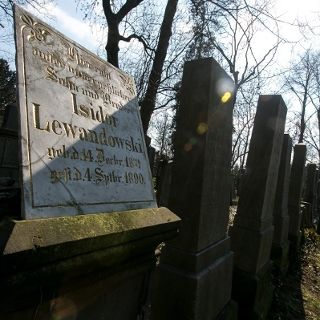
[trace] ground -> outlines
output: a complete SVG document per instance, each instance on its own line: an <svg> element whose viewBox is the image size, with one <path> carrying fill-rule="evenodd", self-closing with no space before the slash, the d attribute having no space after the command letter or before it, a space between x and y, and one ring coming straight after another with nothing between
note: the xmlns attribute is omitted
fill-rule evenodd
<svg viewBox="0 0 320 320"><path fill-rule="evenodd" d="M275 280L275 290L274 301L272 306L271 313L268 318L271 320L281 320L290 319L298 320L302 319L311 320L320 320L320 236L312 229L308 229L304 231L304 241L296 261L290 267L286 276L281 279Z"/></svg>

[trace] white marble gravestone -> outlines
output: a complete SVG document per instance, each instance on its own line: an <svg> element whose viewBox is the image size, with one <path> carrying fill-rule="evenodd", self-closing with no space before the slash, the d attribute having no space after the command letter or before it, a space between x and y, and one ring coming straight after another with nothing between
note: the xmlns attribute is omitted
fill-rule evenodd
<svg viewBox="0 0 320 320"><path fill-rule="evenodd" d="M23 217L27 219L35 218L72 215L156 207L150 171L138 107L135 86L132 78L64 36L27 12L15 6L15 24L21 135L21 153L23 186Z"/></svg>

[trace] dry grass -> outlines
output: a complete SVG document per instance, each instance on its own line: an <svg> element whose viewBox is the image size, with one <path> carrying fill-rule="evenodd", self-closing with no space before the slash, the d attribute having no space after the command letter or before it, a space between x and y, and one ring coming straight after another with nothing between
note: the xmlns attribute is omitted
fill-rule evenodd
<svg viewBox="0 0 320 320"><path fill-rule="evenodd" d="M320 236L312 229L304 230L304 241L296 261L291 266L286 277L275 281L276 282L275 297L271 314L269 318L273 320L281 320L292 319L297 320L301 319L312 320L320 320Z"/></svg>

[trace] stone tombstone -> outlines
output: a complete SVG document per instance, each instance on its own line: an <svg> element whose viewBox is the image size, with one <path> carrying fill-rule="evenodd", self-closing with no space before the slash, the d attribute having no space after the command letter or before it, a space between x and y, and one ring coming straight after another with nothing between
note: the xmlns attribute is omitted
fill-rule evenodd
<svg viewBox="0 0 320 320"><path fill-rule="evenodd" d="M288 233L289 224L288 205L288 196L290 173L290 164L292 149L292 140L289 134L285 134L283 140L279 170L273 213L273 220L274 230L272 250L272 259L279 268L281 272L285 272L288 264L288 252L289 248Z"/></svg>
<svg viewBox="0 0 320 320"><path fill-rule="evenodd" d="M155 298L152 307L152 318L156 320L171 319L194 319L211 320L220 317L225 312L232 314L234 310L231 298L233 255L230 249L230 240L227 234L227 228L229 212L230 171L232 138L232 116L233 110L232 97L233 83L231 79L215 60L211 58L185 62L183 74L181 92L181 103L177 115L177 128L174 140L175 153L172 168L169 201L168 207L183 219L178 237L174 240L166 244L160 259L158 274L158 285L155 289Z"/></svg>
<svg viewBox="0 0 320 320"><path fill-rule="evenodd" d="M312 163L308 163L306 167L306 176L304 193L303 197L304 201L308 202L312 204L313 201L315 197L316 189L317 168L316 164Z"/></svg>
<svg viewBox="0 0 320 320"><path fill-rule="evenodd" d="M282 97L278 95L261 95L259 98L246 166L246 171L243 178L238 207L231 234L231 247L234 252L234 266L233 297L239 304L239 317L265 319L271 304L273 288L271 283L271 272L272 266L270 258L273 236L273 212L274 204L285 124L287 109Z"/></svg>
<svg viewBox="0 0 320 320"><path fill-rule="evenodd" d="M304 193L303 198L304 201L310 203L309 210L307 210L307 214L305 217L305 226L308 227L312 227L313 225L313 220L315 216L316 208L316 192L317 170L317 165L313 163L308 163L306 169L306 176Z"/></svg>
<svg viewBox="0 0 320 320"><path fill-rule="evenodd" d="M292 148L292 140L288 133L284 135L284 136L281 154L281 158L278 176L278 179L274 205L273 216L274 231L273 242L280 245L284 243L288 240L288 226L289 220L288 211L288 196L290 173L290 163Z"/></svg>
<svg viewBox="0 0 320 320"><path fill-rule="evenodd" d="M300 230L301 220L301 207L300 209L304 177L305 172L306 152L306 145L301 143L294 145L294 153L293 160L291 168L290 177L289 191L288 202L288 210L290 218L289 227L289 238L292 242L293 246L292 245L293 251L299 245L300 241L301 234Z"/></svg>
<svg viewBox="0 0 320 320"><path fill-rule="evenodd" d="M138 106L134 82L132 78L58 32L27 12L15 6L15 22L19 100L21 128L22 169L23 183L23 215L26 219L135 209L156 207L150 170Z"/></svg>
<svg viewBox="0 0 320 320"><path fill-rule="evenodd" d="M247 272L255 273L269 261L273 232L273 211L281 153L285 122L287 109L281 96L261 95L259 99L249 151L246 167L246 172L243 180L243 184L239 200L238 210L233 228L232 237L233 248L235 252L235 264L238 268Z"/></svg>

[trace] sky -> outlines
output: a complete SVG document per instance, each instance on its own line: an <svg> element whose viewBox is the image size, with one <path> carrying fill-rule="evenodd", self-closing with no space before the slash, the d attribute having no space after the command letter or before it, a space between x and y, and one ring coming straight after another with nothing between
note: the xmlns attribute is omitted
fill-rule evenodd
<svg viewBox="0 0 320 320"><path fill-rule="evenodd" d="M301 23L306 22L313 26L313 31L319 34L314 36L310 31L300 34L288 24L280 24L280 33L293 42L289 45L283 46L277 58L279 65L283 65L288 61L288 57L292 57L304 48L312 46L316 48L320 48L320 5L320 0L275 0L275 11L280 19L293 23L298 17ZM88 22L83 21L83 14L80 9L73 0L55 0L56 5L50 4L48 6L49 15L41 16L41 19L49 24L67 36L85 47L95 53L102 53L101 46L106 40L106 31L103 32L99 26L90 27ZM256 44L262 50L267 46L268 42L266 36L261 36L261 43ZM27 7L31 12L39 16L39 14ZM308 40L302 37L308 33ZM7 50L15 52L12 47ZM12 62L10 66L14 67ZM12 28L10 25L6 27Z"/></svg>
<svg viewBox="0 0 320 320"><path fill-rule="evenodd" d="M280 34L290 42L280 47L274 65L280 70L285 70L288 66L291 60L304 50L311 47L315 49L320 49L320 0L273 0L275 12L279 19L288 23L280 23ZM94 25L90 27L88 22L83 20L83 13L76 5L74 0L55 0L56 5L50 4L46 7L49 14L41 15L30 8L25 8L56 29L84 47L106 59L105 53L103 49L107 39L106 34L106 30L102 30L100 26ZM2 43L0 43L0 57L10 57L10 66L13 71L15 69L14 58L14 47L13 43L7 47ZM262 32L255 45L263 54L270 46L269 35ZM302 28L299 33L297 28L293 28L289 23L297 23L297 18L301 24L309 24L311 28ZM120 47L121 49L129 44L121 42ZM10 53L3 56L3 50L7 51ZM1 40L1 34L4 30L0 27L0 42ZM165 5L167 0L158 0ZM13 30L12 26L7 25L6 28ZM276 92L265 92L265 94L277 93ZM180 0L180 6L181 4L187 0ZM279 85L275 82L275 86Z"/></svg>

